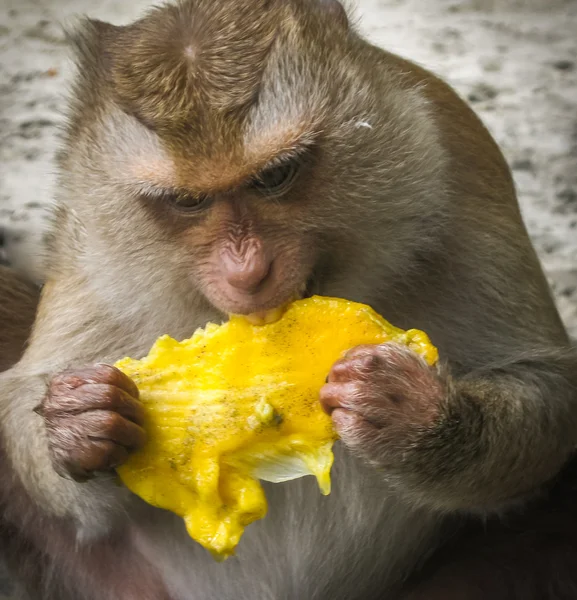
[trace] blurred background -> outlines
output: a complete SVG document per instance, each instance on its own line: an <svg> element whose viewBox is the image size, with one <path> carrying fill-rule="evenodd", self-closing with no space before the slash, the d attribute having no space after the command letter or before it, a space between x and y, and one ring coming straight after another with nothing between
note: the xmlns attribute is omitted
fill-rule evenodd
<svg viewBox="0 0 577 600"><path fill-rule="evenodd" d="M446 78L475 109L500 144L513 171L525 220L546 270L563 317L572 334L577 338L577 0L348 0L362 31L373 41L419 63ZM45 215L54 180L53 156L58 143L64 100L71 71L61 23L70 24L81 12L119 25L134 19L150 2L143 0L0 0L0 231L4 231L0 258L7 258L33 276L37 273ZM19 597L0 569L0 600Z"/></svg>

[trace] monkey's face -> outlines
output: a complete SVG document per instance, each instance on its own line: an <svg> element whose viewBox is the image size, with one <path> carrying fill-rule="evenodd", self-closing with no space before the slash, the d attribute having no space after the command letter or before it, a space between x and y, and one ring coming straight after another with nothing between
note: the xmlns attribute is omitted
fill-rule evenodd
<svg viewBox="0 0 577 600"><path fill-rule="evenodd" d="M443 151L435 144L421 142L436 135L420 94L384 71L375 70L368 45L352 31L338 2L243 0L200 0L157 9L132 26L117 27L91 22L79 40L80 68L63 165L62 195L86 228L90 251L82 255L87 278L98 291L104 288L107 301L126 305L126 298L136 298L132 313L142 315L145 301L156 320L158 310L186 315L198 308L245 314L271 310L312 291L371 303L379 290L375 281L389 281L432 228L443 162Z"/></svg>
<svg viewBox="0 0 577 600"><path fill-rule="evenodd" d="M109 108L82 142L88 145L78 153L84 163L74 179L74 190L82 197L90 198L90 204L81 206L95 238L91 241L93 269L112 278L122 262L131 268L133 286L146 285L146 295L157 295L164 291L206 301L220 312L226 314L266 313L310 292L314 282L318 293L319 268L325 254L325 233L330 227L331 201L322 196L331 191L317 171L323 160L322 146L312 144L308 131L251 129L248 124L227 123L225 139L215 137L199 149L203 141L193 130L179 140L174 132L149 128L138 119L115 108ZM93 150L95 144L102 149L88 170L86 158Z"/></svg>
<svg viewBox="0 0 577 600"><path fill-rule="evenodd" d="M243 314L269 311L305 294L318 258L318 245L310 228L306 226L306 187L307 169L298 158L286 157L221 191L166 190L147 194L140 199L143 207L164 224L180 247L180 263L193 285L221 312Z"/></svg>

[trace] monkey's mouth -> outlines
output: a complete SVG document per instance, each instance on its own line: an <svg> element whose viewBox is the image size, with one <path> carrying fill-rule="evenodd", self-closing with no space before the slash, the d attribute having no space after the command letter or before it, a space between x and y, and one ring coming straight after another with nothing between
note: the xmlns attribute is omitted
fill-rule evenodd
<svg viewBox="0 0 577 600"><path fill-rule="evenodd" d="M309 278L306 283L302 294L299 299L309 298L314 295L319 295L319 286L316 275L312 274Z"/></svg>
<svg viewBox="0 0 577 600"><path fill-rule="evenodd" d="M271 309L258 311L244 315L248 321L255 325L261 325L273 323L279 320L282 316L291 302L310 297L318 292L315 290L317 289L313 275L307 281L304 286L300 289L283 304Z"/></svg>

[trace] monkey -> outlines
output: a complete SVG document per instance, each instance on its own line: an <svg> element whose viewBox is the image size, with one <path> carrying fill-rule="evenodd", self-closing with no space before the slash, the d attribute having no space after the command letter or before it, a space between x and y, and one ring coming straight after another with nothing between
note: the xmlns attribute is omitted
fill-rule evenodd
<svg viewBox="0 0 577 600"><path fill-rule="evenodd" d="M539 499L524 506L522 511L512 512L501 518L490 518L483 522L471 522L430 558L421 568L411 575L401 596L402 600L442 600L465 598L469 600L507 600L511 598L571 600L577 597L577 580L574 575L577 564L576 542L577 538L577 508L574 501L577 496L577 460L573 457L558 476L549 484L547 492Z"/></svg>
<svg viewBox="0 0 577 600"><path fill-rule="evenodd" d="M187 600L200 598L279 600L376 600L462 598L461 590L488 567L477 553L475 526L539 503L570 462L577 443L577 361L521 216L511 174L502 153L481 121L451 87L423 68L371 44L360 33L337 0L182 0L152 9L132 24L119 26L88 19L71 34L78 64L59 164L46 277L28 347L15 365L0 375L0 533L2 545L31 598L43 600ZM143 503L120 484L114 470L147 441L136 384L112 365L119 357L144 355L160 334L185 339L197 328L238 313L263 322L288 301L317 294L366 303L399 327L426 330L442 357L433 368L405 347L389 343L353 348L332 367L318 399L338 431L331 495L322 497L310 477L265 487L269 514L246 529L236 556L218 564L187 536L181 518ZM502 586L479 597L532 600L513 591L515 569L503 575ZM454 539L478 570L460 562ZM497 552L501 533L488 534ZM450 560L457 562L456 579L450 580ZM535 600L568 597L554 591ZM569 591L575 579L555 583Z"/></svg>
<svg viewBox="0 0 577 600"><path fill-rule="evenodd" d="M17 362L23 352L32 328L40 293L38 288L14 270L5 265L0 264L0 301L0 372L7 369Z"/></svg>

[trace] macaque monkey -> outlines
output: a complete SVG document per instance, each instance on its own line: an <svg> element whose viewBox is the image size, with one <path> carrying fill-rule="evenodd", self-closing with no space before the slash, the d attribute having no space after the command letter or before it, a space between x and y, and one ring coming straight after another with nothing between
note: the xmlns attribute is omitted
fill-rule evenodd
<svg viewBox="0 0 577 600"><path fill-rule="evenodd" d="M371 45L354 30L338 0L189 0L155 9L132 25L119 27L88 19L74 36L79 65L60 168L48 272L29 345L19 362L0 376L2 545L35 600L395 600L407 593L413 598L546 600L574 596L515 594L513 571L487 575L502 585L478 595L466 563L460 571L441 566L419 583L415 575L435 550L464 535L464 548L477 549L473 524L517 510L539 499L570 458L577 444L577 362L522 222L510 173L496 144L474 114L447 85L423 69ZM265 486L270 505L267 517L247 528L236 557L219 564L187 536L182 519L142 503L118 482L113 470L146 441L135 383L110 365L123 356L142 357L161 333L182 339L208 322L236 312L265 320L288 300L312 294L335 296L369 304L398 327L425 329L440 352L441 365L432 369L408 349L392 344L355 348L333 366L319 399L339 432L331 495L322 497L311 478ZM545 575L545 588L553 590L554 566Z"/></svg>
<svg viewBox="0 0 577 600"><path fill-rule="evenodd" d="M39 289L14 271L3 265L0 266L0 372L5 370L17 362L22 354L31 331L40 294Z"/></svg>

